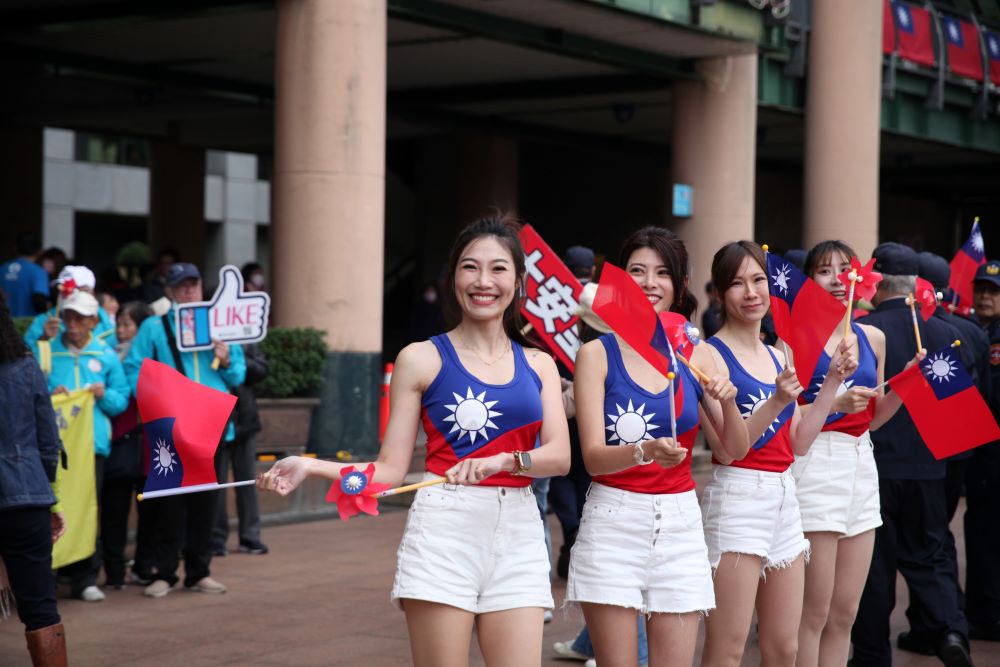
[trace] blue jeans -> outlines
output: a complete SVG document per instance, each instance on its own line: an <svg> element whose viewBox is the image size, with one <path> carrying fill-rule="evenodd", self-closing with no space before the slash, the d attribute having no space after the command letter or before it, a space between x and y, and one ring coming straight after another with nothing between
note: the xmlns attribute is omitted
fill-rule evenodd
<svg viewBox="0 0 1000 667"><path fill-rule="evenodd" d="M638 647L638 661L640 665L647 665L649 660L648 655L648 649L646 632L644 618L640 613L637 621ZM586 624L572 643L572 649L577 652L591 657L595 657L595 653Z"/></svg>

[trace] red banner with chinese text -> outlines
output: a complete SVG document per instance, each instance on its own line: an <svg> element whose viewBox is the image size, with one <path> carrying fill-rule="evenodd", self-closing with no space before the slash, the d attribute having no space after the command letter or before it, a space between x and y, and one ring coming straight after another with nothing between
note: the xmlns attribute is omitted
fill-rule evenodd
<svg viewBox="0 0 1000 667"><path fill-rule="evenodd" d="M571 372L575 369L575 357L580 345L576 312L582 285L556 254L530 225L525 225L519 234L525 253L525 299L521 309L524 317L532 326L536 334Z"/></svg>

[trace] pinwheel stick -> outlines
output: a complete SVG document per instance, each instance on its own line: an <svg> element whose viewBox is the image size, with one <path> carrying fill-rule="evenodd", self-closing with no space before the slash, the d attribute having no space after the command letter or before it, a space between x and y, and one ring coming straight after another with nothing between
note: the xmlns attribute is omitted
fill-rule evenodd
<svg viewBox="0 0 1000 667"><path fill-rule="evenodd" d="M710 378L702 371L693 365L682 355L677 355L677 359L686 366L698 377L701 382L706 383L710 382Z"/></svg>
<svg viewBox="0 0 1000 667"><path fill-rule="evenodd" d="M915 309L916 301L914 294L910 293L907 298L907 302L910 308L913 327L915 335L917 350L922 352L923 348L918 325L916 311Z"/></svg>
<svg viewBox="0 0 1000 667"><path fill-rule="evenodd" d="M137 500L140 501L163 497L221 489L225 488L254 485L257 481L252 479L221 484L216 483L195 485L151 491L137 494Z"/></svg>
<svg viewBox="0 0 1000 667"><path fill-rule="evenodd" d="M885 387L889 384L890 380L887 380L882 383L872 388L872 391L876 391L876 392ZM957 347L961 345L961 341L957 339L949 347L953 348ZM898 377L899 373L898 375L893 377Z"/></svg>
<svg viewBox="0 0 1000 667"><path fill-rule="evenodd" d="M427 480L382 491L374 494L374 498L381 498L408 492L418 490L418 489L443 483L448 480L444 477Z"/></svg>
<svg viewBox="0 0 1000 667"><path fill-rule="evenodd" d="M850 333L851 318L854 299L855 287L856 282L862 281L863 279L857 272L852 270L848 275L850 281L847 310L844 328L844 338L846 338Z"/></svg>

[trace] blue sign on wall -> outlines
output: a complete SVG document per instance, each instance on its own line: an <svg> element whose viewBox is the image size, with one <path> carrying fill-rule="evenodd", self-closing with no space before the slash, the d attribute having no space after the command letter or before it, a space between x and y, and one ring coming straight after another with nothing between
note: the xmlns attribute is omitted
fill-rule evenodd
<svg viewBox="0 0 1000 667"><path fill-rule="evenodd" d="M672 214L676 217L691 217L693 214L693 189L691 185L681 184L673 184L673 195Z"/></svg>

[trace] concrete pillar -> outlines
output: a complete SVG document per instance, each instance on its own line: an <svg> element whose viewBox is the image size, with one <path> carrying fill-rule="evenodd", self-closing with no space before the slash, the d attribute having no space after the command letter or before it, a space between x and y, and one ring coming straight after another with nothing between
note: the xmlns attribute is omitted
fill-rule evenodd
<svg viewBox="0 0 1000 667"><path fill-rule="evenodd" d="M754 240L754 198L757 101L757 55L752 55L699 60L695 67L703 80L677 82L674 87L673 166L673 182L693 185L693 216L677 221L676 229L686 244L692 266L691 289L697 295L703 295L702 285L710 279L711 258L723 243L744 239Z"/></svg>
<svg viewBox="0 0 1000 667"><path fill-rule="evenodd" d="M0 153L0 201L3 205L4 233L0 235L0 263L17 256L16 239L19 232L35 232L42 238L43 226L43 128L7 126L0 128L0 144L5 147Z"/></svg>
<svg viewBox="0 0 1000 667"><path fill-rule="evenodd" d="M386 35L387 9L385 0L358 2L329 2L325 0L279 0L276 46L276 119L273 245L273 306L277 326L313 326L326 332L330 350L325 384L312 430L313 450L323 454L345 448L363 452L377 445L377 412L381 367L385 162Z"/></svg>
<svg viewBox="0 0 1000 667"><path fill-rule="evenodd" d="M183 261L194 263L205 271L205 152L203 148L184 146L166 140L152 143L150 171L150 209L148 235L150 248L154 261L158 252L165 247L173 247L179 251ZM210 285L216 282L215 277L205 275L205 282Z"/></svg>
<svg viewBox="0 0 1000 667"><path fill-rule="evenodd" d="M806 250L821 240L840 239L851 245L861 258L869 257L878 240L879 156L881 93L881 41L882 5L868 0L844 0L840 2L813 2L812 9L805 124L805 180L804 191L805 213L804 240Z"/></svg>

